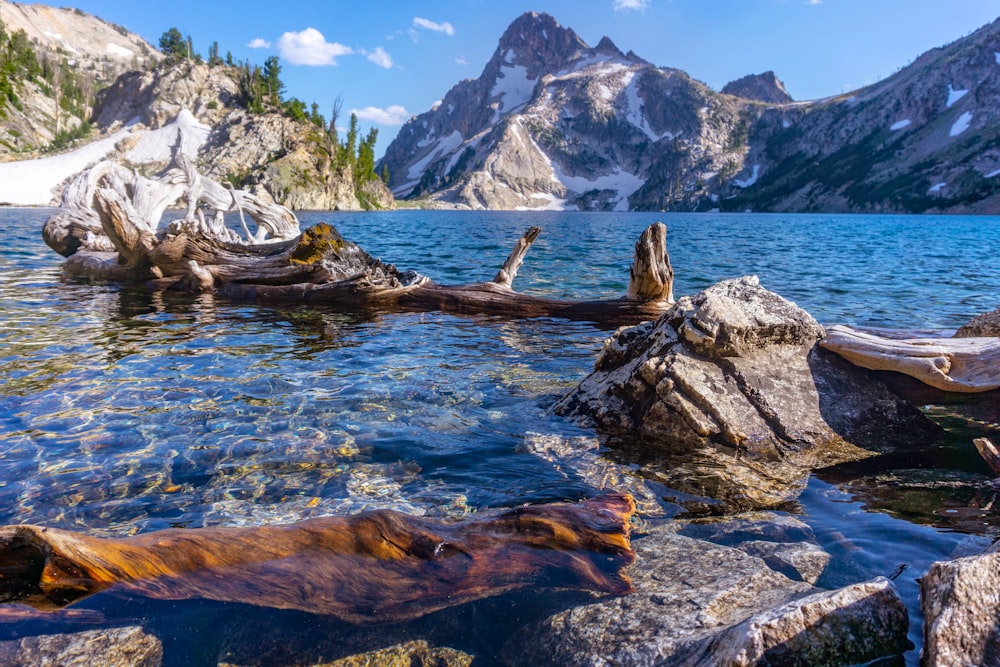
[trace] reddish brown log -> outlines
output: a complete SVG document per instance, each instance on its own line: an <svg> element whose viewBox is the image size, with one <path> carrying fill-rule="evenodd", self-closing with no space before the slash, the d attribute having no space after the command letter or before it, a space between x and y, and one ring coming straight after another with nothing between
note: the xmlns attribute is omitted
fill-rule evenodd
<svg viewBox="0 0 1000 667"><path fill-rule="evenodd" d="M235 528L173 529L120 539L103 539L60 530L28 526L0 527L0 590L3 600L42 609L57 609L96 592L110 589L160 599L203 598L324 614L362 625L411 619L442 608L516 590L543 588L571 589L618 595L632 591L630 579L620 571L636 559L629 540L630 522L636 504L629 495L611 495L574 504L528 506L451 525L389 511L313 519L295 525Z"/></svg>

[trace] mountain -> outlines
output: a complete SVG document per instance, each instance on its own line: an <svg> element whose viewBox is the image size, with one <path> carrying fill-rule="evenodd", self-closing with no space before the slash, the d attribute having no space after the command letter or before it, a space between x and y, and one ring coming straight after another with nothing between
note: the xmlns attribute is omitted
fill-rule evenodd
<svg viewBox="0 0 1000 667"><path fill-rule="evenodd" d="M63 138L84 134L96 91L126 71L156 64L162 56L139 36L80 10L14 3L0 0L0 40L7 54L14 50L16 64L0 75L0 159L29 155L52 144L61 134Z"/></svg>
<svg viewBox="0 0 1000 667"><path fill-rule="evenodd" d="M889 79L852 93L810 102L793 102L773 72L738 79L721 94L677 69L658 67L604 39L594 48L546 14L526 13L511 23L479 78L460 82L432 109L407 121L381 161L391 174L390 187L399 197L424 198L470 208L511 209L650 210L897 211L1000 212L1000 20L946 47L929 52Z"/></svg>

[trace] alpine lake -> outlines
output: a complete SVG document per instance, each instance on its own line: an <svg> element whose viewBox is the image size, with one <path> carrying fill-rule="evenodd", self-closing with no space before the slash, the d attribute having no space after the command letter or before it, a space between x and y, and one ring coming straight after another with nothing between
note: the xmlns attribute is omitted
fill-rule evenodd
<svg viewBox="0 0 1000 667"><path fill-rule="evenodd" d="M231 302L215 298L118 286L68 283L60 279L61 257L45 246L40 233L49 209L0 209L0 254L0 524L34 524L108 536L126 536L167 528L275 524L381 508L452 520L494 508L589 498L614 488L599 488L587 468L604 464L608 451L600 434L553 414L551 406L590 372L609 330L586 322L420 313L354 313ZM722 279L756 273L763 286L802 306L822 323L918 331L942 336L1000 304L1000 219L990 217L829 215L400 211L371 213L300 212L302 228L324 220L376 257L448 285L490 280L524 230L534 224L543 228L513 286L520 292L562 298L613 298L625 292L635 239L654 220L666 223L677 296L695 293ZM827 574L839 583L891 576L910 611L912 649L895 662L917 665L922 632L917 581L931 562L981 551L1000 530L1000 506L990 472L971 443L980 434L1000 443L1000 424L945 406L924 406L926 413L948 429L948 438L932 447L816 473L798 500L778 509L806 523L832 558ZM156 601L99 593L72 606L97 612L108 626L141 625L163 641L165 665L213 665L225 657L288 650L328 631L331 620L316 615L207 601ZM466 627L443 639L488 666L518 621L510 609L530 607L533 591L500 605L472 604ZM659 505L637 521L689 520L678 492L649 480ZM0 623L0 639L80 629L42 620ZM561 458L536 445L549 437L580 445ZM621 462L615 461L641 484L645 462Z"/></svg>

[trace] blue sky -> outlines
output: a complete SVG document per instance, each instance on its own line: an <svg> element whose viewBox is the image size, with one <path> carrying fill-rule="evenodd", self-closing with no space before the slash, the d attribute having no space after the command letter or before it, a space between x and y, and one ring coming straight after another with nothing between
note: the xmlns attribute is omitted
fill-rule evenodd
<svg viewBox="0 0 1000 667"><path fill-rule="evenodd" d="M280 56L288 95L319 104L325 116L338 95L342 96L344 115L357 111L363 129L379 127L379 157L407 117L426 111L461 79L478 77L507 25L525 11L547 12L593 46L606 34L624 51L630 50L659 66L680 68L717 90L729 81L747 74L774 70L796 100L815 99L857 88L892 74L929 49L958 39L1000 16L999 0L441 0L436 2L252 0L212 3L204 1L69 0L70 5L131 29L156 46L161 34L172 26L191 36L196 50L205 57L212 42L218 40L221 54L261 64L270 55Z"/></svg>

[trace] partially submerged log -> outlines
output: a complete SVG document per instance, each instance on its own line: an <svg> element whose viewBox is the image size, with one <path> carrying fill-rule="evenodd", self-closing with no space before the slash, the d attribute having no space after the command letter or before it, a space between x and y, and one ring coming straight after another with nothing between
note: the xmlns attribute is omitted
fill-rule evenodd
<svg viewBox="0 0 1000 667"><path fill-rule="evenodd" d="M859 331L840 325L827 327L826 336L819 342L821 346L838 354L857 366L878 371L894 371L913 377L934 388L949 392L985 392L1000 389L1000 338L991 337L971 338L949 338L891 339Z"/></svg>
<svg viewBox="0 0 1000 667"><path fill-rule="evenodd" d="M41 609L59 609L89 595L109 589L159 599L202 598L324 614L357 624L384 623L411 619L439 609L516 590L554 588L620 595L632 592L631 581L621 570L636 559L629 540L630 519L636 507L631 497L620 493L578 503L527 506L450 525L387 510L342 517L317 518L291 525L238 528L171 529L120 539L102 539L67 531L24 525L0 527L0 600Z"/></svg>
<svg viewBox="0 0 1000 667"><path fill-rule="evenodd" d="M530 246L541 230L534 226L525 233L492 281L458 286L440 286L414 272L404 272L379 261L323 223L299 235L298 222L290 211L240 190L228 190L198 173L183 150L174 153L174 165L153 181L111 163L101 163L78 177L65 193L62 210L47 221L43 234L50 246L70 258L63 270L68 277L148 284L152 287L212 292L233 298L323 304L342 309L442 310L457 313L493 314L511 317L561 317L621 325L657 318L672 302L673 273L666 250L666 227L656 222L643 233L637 245L627 294L619 299L584 301L551 299L515 293L511 286ZM225 226L222 214L227 209L249 214L258 225L252 234L243 221L243 237ZM162 228L159 222L165 208L184 200L187 207L185 217Z"/></svg>

